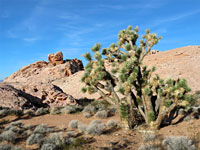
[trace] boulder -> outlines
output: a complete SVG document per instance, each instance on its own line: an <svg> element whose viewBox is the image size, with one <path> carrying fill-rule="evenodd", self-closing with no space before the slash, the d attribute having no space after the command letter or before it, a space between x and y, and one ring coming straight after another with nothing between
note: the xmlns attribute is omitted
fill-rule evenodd
<svg viewBox="0 0 200 150"><path fill-rule="evenodd" d="M54 54L49 54L48 57L49 63L53 65L54 66L59 64L63 64L63 53L59 51L60 52L58 52Z"/></svg>

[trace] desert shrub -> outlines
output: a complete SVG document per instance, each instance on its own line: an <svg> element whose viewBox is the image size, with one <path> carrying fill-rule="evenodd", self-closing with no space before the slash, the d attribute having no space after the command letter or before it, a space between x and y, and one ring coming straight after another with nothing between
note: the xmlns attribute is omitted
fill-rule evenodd
<svg viewBox="0 0 200 150"><path fill-rule="evenodd" d="M22 148L15 146L11 145L7 145L3 144L5 145L0 145L0 150L24 150Z"/></svg>
<svg viewBox="0 0 200 150"><path fill-rule="evenodd" d="M33 125L28 125L24 127L26 130L32 130L37 126Z"/></svg>
<svg viewBox="0 0 200 150"><path fill-rule="evenodd" d="M35 112L33 110L29 109L28 110L24 110L24 114L30 116L34 116L35 114Z"/></svg>
<svg viewBox="0 0 200 150"><path fill-rule="evenodd" d="M167 148L167 150L195 150L195 146L192 140L184 136L168 136L167 138L163 140L163 146L164 144Z"/></svg>
<svg viewBox="0 0 200 150"><path fill-rule="evenodd" d="M26 141L26 145L31 145L36 144L40 145L42 142L44 136L42 134L38 133L34 133L32 134L28 137Z"/></svg>
<svg viewBox="0 0 200 150"><path fill-rule="evenodd" d="M101 121L97 120L93 120L87 128L86 131L87 134L95 135L99 135L103 133L105 128L105 125L102 124Z"/></svg>
<svg viewBox="0 0 200 150"><path fill-rule="evenodd" d="M69 137L76 137L80 134L78 134L74 131L68 131L67 133L66 131L66 136Z"/></svg>
<svg viewBox="0 0 200 150"><path fill-rule="evenodd" d="M10 126L10 128L8 130L12 131L18 134L21 132L22 132L22 130L15 126Z"/></svg>
<svg viewBox="0 0 200 150"><path fill-rule="evenodd" d="M19 117L23 116L24 114L22 110L12 110L11 114L15 115Z"/></svg>
<svg viewBox="0 0 200 150"><path fill-rule="evenodd" d="M13 143L15 143L17 138L18 138L17 133L13 132L15 131L9 130L8 130L4 131L4 132L0 134L0 139L6 141Z"/></svg>
<svg viewBox="0 0 200 150"><path fill-rule="evenodd" d="M50 128L43 124L40 125L39 125L34 129L33 133L40 133L42 134L52 132L55 130L52 128Z"/></svg>
<svg viewBox="0 0 200 150"><path fill-rule="evenodd" d="M0 110L0 118L2 118L8 115L9 115L9 111L7 109L4 109Z"/></svg>
<svg viewBox="0 0 200 150"><path fill-rule="evenodd" d="M23 127L25 125L20 121L16 121L11 123L12 126Z"/></svg>
<svg viewBox="0 0 200 150"><path fill-rule="evenodd" d="M79 128L78 127L79 121L77 120L71 120L68 125L68 127L72 128L73 129Z"/></svg>
<svg viewBox="0 0 200 150"><path fill-rule="evenodd" d="M145 145L141 145L139 148L139 150L164 150L159 146L151 144L143 144ZM177 150L178 150L178 149L177 148Z"/></svg>
<svg viewBox="0 0 200 150"><path fill-rule="evenodd" d="M61 114L61 109L62 111L63 107L51 107L50 110L50 114Z"/></svg>
<svg viewBox="0 0 200 150"><path fill-rule="evenodd" d="M117 112L117 107L115 106L111 106L109 107L108 108L108 116L114 116Z"/></svg>
<svg viewBox="0 0 200 150"><path fill-rule="evenodd" d="M108 116L108 112L105 110L102 110L98 111L95 115L95 117L100 118L107 118Z"/></svg>
<svg viewBox="0 0 200 150"><path fill-rule="evenodd" d="M88 127L89 126L82 123L78 123L78 130L83 133L86 133Z"/></svg>
<svg viewBox="0 0 200 150"><path fill-rule="evenodd" d="M83 110L83 112L86 112L94 115L97 111L96 107L92 105L91 106L90 104L86 106Z"/></svg>
<svg viewBox="0 0 200 150"><path fill-rule="evenodd" d="M49 112L48 108L44 108L42 107L36 110L38 111L34 112L36 113L34 114L38 116L48 114Z"/></svg>
<svg viewBox="0 0 200 150"><path fill-rule="evenodd" d="M13 146L9 145L0 145L0 150L13 150Z"/></svg>
<svg viewBox="0 0 200 150"><path fill-rule="evenodd" d="M150 133L146 132L142 134L142 138L144 142L150 142L155 140L156 138L156 134L154 133Z"/></svg>
<svg viewBox="0 0 200 150"><path fill-rule="evenodd" d="M116 128L118 126L119 122L115 120L108 120L106 124L107 127L112 128Z"/></svg>
<svg viewBox="0 0 200 150"><path fill-rule="evenodd" d="M47 144L43 144L40 150L57 150L58 148L58 146L54 144L50 143L45 143Z"/></svg>
<svg viewBox="0 0 200 150"><path fill-rule="evenodd" d="M92 117L92 114L89 112L83 112L83 116L86 118L88 118Z"/></svg>
<svg viewBox="0 0 200 150"><path fill-rule="evenodd" d="M83 107L82 106L72 105L68 105L64 107L61 111L63 113L70 114L79 112L83 110Z"/></svg>
<svg viewBox="0 0 200 150"><path fill-rule="evenodd" d="M62 134L62 132L58 132L60 133L54 133L50 134L50 138L54 143L56 145L61 145L59 144L64 143L64 138Z"/></svg>

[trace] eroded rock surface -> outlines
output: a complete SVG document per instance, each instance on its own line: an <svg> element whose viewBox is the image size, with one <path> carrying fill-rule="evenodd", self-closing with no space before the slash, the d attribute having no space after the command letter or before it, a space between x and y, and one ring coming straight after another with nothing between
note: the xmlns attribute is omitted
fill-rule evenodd
<svg viewBox="0 0 200 150"><path fill-rule="evenodd" d="M48 105L43 104L40 99L24 92L15 88L12 86L4 83L0 83L0 104L3 108L4 107L12 108L20 110L24 109L33 108L44 107Z"/></svg>
<svg viewBox="0 0 200 150"><path fill-rule="evenodd" d="M66 93L61 89L57 86L53 84L53 81L60 79L64 79L78 71L83 70L83 66L82 61L79 60L75 58L76 59L68 60L63 60L63 53L59 52L55 54L50 54L48 57L50 62L42 61L38 61L34 63L24 67L5 79L3 82L7 84L11 85L15 88L22 91L35 97L42 103L47 104L50 106L63 106L67 104L76 104L76 100L70 95Z"/></svg>

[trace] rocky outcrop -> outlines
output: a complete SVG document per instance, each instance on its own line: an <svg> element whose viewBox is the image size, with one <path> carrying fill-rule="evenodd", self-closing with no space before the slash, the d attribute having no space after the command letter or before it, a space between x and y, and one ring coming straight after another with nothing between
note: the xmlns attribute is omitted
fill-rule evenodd
<svg viewBox="0 0 200 150"><path fill-rule="evenodd" d="M81 70L83 70L83 66L82 61L79 60L75 58L75 59L70 60L66 60L61 64L54 66L45 61L38 61L34 63L24 67L5 79L4 82L42 82L46 83L47 82L51 82L57 79L58 79L70 76L72 74Z"/></svg>
<svg viewBox="0 0 200 150"><path fill-rule="evenodd" d="M63 106L67 104L72 104L72 105L76 104L76 100L70 95L62 91L59 87L54 85L53 81L61 79L64 79L77 72L81 70L83 70L83 66L82 61L79 60L75 58L75 59L68 60L70 59L64 60L63 59L63 55L60 51L55 54L51 54L48 56L49 62L43 61L38 61L22 68L5 79L3 82L7 84L11 85L15 88L33 96L37 98L41 103L46 104L50 106Z"/></svg>
<svg viewBox="0 0 200 150"><path fill-rule="evenodd" d="M4 83L0 83L0 104L2 107L6 107L15 109L20 110L32 108L45 107L48 105L43 104L40 99L24 92L15 88L12 86Z"/></svg>
<svg viewBox="0 0 200 150"><path fill-rule="evenodd" d="M148 55L156 54L160 52L157 50L151 50L149 54Z"/></svg>
<svg viewBox="0 0 200 150"><path fill-rule="evenodd" d="M59 64L63 64L63 53L62 52L58 52L54 54L49 54L48 56L48 60L50 64L52 64L54 66Z"/></svg>
<svg viewBox="0 0 200 150"><path fill-rule="evenodd" d="M59 87L49 83L45 83L39 82L33 83L16 83L12 82L14 83L8 83L11 85L15 88L25 93L27 93L32 96L37 100L41 102L43 104L50 106L64 106L68 104L73 105L77 104L76 103L76 100L70 95L63 92L63 90L59 88Z"/></svg>

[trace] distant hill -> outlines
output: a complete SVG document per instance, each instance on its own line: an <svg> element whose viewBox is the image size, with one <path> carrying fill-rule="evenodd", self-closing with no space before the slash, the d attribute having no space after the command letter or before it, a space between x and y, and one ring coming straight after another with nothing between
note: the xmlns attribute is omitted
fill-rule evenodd
<svg viewBox="0 0 200 150"><path fill-rule="evenodd" d="M3 80L0 80L0 82L3 82Z"/></svg>

